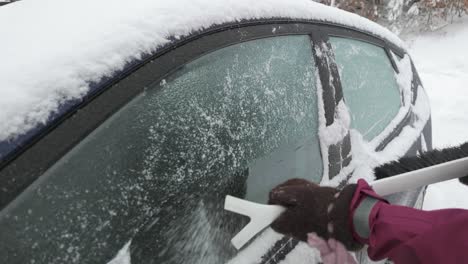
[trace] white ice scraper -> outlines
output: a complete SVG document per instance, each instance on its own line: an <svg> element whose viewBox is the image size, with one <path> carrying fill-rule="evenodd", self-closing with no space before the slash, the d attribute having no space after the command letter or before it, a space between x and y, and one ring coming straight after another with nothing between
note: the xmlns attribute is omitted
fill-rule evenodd
<svg viewBox="0 0 468 264"><path fill-rule="evenodd" d="M370 183L376 193L382 196L400 192L435 183L448 180L462 177L467 175L468 169L468 158L463 158L409 172L379 180ZM231 241L235 248L239 249L257 234L272 223L286 208L276 205L267 205L255 203L227 195L224 209L230 211L250 217L250 221Z"/></svg>

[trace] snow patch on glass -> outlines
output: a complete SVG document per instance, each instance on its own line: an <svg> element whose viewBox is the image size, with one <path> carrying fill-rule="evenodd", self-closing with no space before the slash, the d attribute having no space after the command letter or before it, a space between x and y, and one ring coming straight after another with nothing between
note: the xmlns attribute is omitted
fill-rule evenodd
<svg viewBox="0 0 468 264"><path fill-rule="evenodd" d="M343 100L341 100L336 107L336 109L334 121L331 125L322 127L319 132L320 137L322 142L325 146L329 146L337 143L344 139L347 134L350 124L351 120L350 116L349 111Z"/></svg>

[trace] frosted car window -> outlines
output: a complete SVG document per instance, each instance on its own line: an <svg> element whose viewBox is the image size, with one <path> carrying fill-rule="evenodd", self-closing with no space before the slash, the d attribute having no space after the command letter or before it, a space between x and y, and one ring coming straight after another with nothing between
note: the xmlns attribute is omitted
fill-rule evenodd
<svg viewBox="0 0 468 264"><path fill-rule="evenodd" d="M345 99L351 111L352 121L351 126L361 132L366 140L370 140L382 132L384 129L398 113L400 106L400 94L391 63L384 49L380 47L361 41L336 37L331 37L330 42L334 50L336 62L337 62Z"/></svg>
<svg viewBox="0 0 468 264"><path fill-rule="evenodd" d="M106 263L131 239L130 248L132 263L222 263L236 253L229 240L246 223L245 218L223 211L224 196L228 194L264 202L271 187L291 177L299 177L319 181L323 172L317 136L316 95L312 54L308 36L287 36L251 41L220 49L189 63L161 82L155 83L99 127L51 168L32 186L0 214L0 232L3 237L9 237L8 243L0 246L0 255L8 257L8 263L29 263L32 259L38 263Z"/></svg>

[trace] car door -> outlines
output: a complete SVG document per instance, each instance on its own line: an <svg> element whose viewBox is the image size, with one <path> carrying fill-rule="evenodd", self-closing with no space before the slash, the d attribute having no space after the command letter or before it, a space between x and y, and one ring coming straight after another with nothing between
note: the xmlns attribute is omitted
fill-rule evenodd
<svg viewBox="0 0 468 264"><path fill-rule="evenodd" d="M32 146L2 168L0 178L9 184L4 190L0 215L0 253L8 263L98 263L113 261L117 252L124 247L134 263L222 263L237 254L228 241L246 223L246 219L223 211L224 196L228 194L260 202L266 202L268 191L277 184L289 178L298 177L320 182L324 171L318 134L317 77L310 35L315 26L308 24L269 24L233 29L229 26L193 36L167 48L139 65L134 63L128 75L86 99L79 111L70 112L67 119L52 129Z"/></svg>
<svg viewBox="0 0 468 264"><path fill-rule="evenodd" d="M417 74L408 56L403 50L393 47L384 41L350 29L321 25L311 35L319 82L318 97L319 113L319 132L322 155L324 162L324 171L321 183L341 187L347 183L362 178L372 181L374 177L372 170L381 162L386 162L405 155L414 155L431 147L430 120L428 111L415 111L417 99L421 105L428 102L426 97L418 98L418 92L423 93ZM293 239L275 235L270 229L260 236L265 241L254 243L230 263L244 263L243 255L254 256L261 259L263 263L298 263L319 261L309 248ZM424 188L393 195L386 198L395 203L410 206L421 206L424 195ZM358 255L361 264L370 262L364 249ZM271 246L260 254L258 249L268 240ZM403 147L394 147L403 143Z"/></svg>

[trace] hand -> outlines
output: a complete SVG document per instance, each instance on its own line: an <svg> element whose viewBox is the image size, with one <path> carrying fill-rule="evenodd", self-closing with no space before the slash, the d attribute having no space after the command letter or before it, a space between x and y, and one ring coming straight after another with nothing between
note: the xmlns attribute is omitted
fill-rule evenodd
<svg viewBox="0 0 468 264"><path fill-rule="evenodd" d="M277 186L270 192L269 199L269 204L277 204L288 208L271 226L274 230L280 233L291 236L303 241L307 241L307 234L313 232L324 239L334 238L341 242L349 250L358 250L363 247L359 242L355 241L352 235L349 217L349 207L356 185L348 185L341 191L335 188L329 187L320 187L319 185L303 179L291 179Z"/></svg>
<svg viewBox="0 0 468 264"><path fill-rule="evenodd" d="M317 249L320 253L323 264L357 264L357 263L353 256L347 251L343 244L336 240L332 238L327 241L323 240L314 233L309 233L307 242L309 246Z"/></svg>

